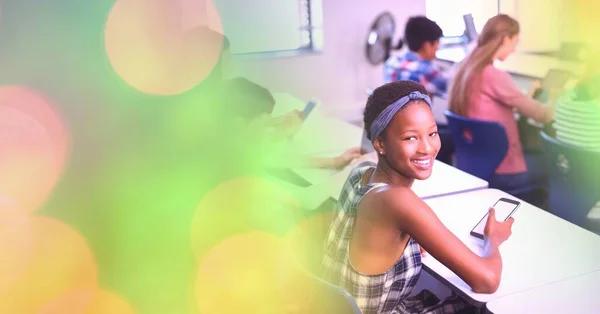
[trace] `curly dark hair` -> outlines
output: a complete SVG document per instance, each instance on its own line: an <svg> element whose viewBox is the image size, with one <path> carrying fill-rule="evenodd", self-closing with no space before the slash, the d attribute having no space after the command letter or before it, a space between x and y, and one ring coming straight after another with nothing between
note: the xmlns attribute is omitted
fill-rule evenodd
<svg viewBox="0 0 600 314"><path fill-rule="evenodd" d="M363 117L364 126L368 139L372 141L370 129L373 122L380 113L399 99L413 92L417 91L425 95L429 95L425 87L415 82L406 80L399 81L396 81L385 84L375 89L368 99L364 110Z"/></svg>
<svg viewBox="0 0 600 314"><path fill-rule="evenodd" d="M438 24L424 16L415 16L408 19L405 28L404 42L408 43L408 48L412 51L419 51L425 42L433 42L440 39L443 35L443 31L438 25Z"/></svg>

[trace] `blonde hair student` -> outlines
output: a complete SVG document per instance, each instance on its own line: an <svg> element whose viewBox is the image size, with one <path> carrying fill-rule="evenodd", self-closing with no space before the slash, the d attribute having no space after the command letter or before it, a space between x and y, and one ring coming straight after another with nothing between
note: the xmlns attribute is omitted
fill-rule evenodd
<svg viewBox="0 0 600 314"><path fill-rule="evenodd" d="M509 145L508 151L504 159L496 170L493 177L488 179L490 187L505 189L519 188L544 181L546 178L542 154L536 154L524 155L517 125L513 112L516 109L520 114L542 123L552 122L554 110L553 106L544 105L531 97L533 90L529 95L521 92L509 74L494 67L494 60L503 61L515 51L519 38L519 23L508 15L500 14L487 21L480 35L476 46L459 67L451 86L449 96L449 109L456 114L479 120L497 122L503 125L507 134Z"/></svg>

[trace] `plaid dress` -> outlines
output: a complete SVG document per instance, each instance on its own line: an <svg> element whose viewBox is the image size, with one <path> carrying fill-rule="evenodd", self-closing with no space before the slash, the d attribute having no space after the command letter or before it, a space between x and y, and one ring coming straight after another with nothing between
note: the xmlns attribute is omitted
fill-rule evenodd
<svg viewBox="0 0 600 314"><path fill-rule="evenodd" d="M422 265L419 245L414 239L410 238L402 256L388 271L379 275L364 275L354 270L349 259L349 243L358 206L363 197L370 191L386 184L379 183L360 185L364 173L376 165L371 162L363 162L355 167L351 172L340 194L340 207L330 227L325 244L325 254L322 262L323 272L323 278L330 283L343 287L355 300L363 314L380 313L406 314L411 313L455 313L463 311L469 313L476 310L455 295L442 302L433 294L426 290L415 296L409 297L419 277Z"/></svg>

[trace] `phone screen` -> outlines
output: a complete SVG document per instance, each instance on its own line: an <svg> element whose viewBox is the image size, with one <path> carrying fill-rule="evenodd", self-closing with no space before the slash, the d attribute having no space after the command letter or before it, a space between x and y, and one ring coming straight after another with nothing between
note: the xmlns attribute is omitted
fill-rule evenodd
<svg viewBox="0 0 600 314"><path fill-rule="evenodd" d="M520 202L511 199L501 198L494 205L496 220L499 221L503 221L507 220L520 205ZM486 213L484 216L474 228L471 232L471 234L479 238L483 238L484 231L489 213Z"/></svg>
<svg viewBox="0 0 600 314"><path fill-rule="evenodd" d="M302 113L301 119L303 120L307 120L306 119L310 113L316 106L316 101L309 101L305 107Z"/></svg>

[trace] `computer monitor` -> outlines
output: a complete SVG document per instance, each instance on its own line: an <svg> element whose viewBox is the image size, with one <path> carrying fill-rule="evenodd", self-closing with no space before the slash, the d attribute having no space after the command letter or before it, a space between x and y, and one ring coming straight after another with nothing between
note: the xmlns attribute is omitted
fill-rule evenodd
<svg viewBox="0 0 600 314"><path fill-rule="evenodd" d="M556 69L550 69L547 74L542 81L540 90L538 90L534 96L535 99L543 103L548 102L549 94L552 89L558 89L563 88L570 78L571 74L567 71Z"/></svg>
<svg viewBox="0 0 600 314"><path fill-rule="evenodd" d="M465 14L467 15L463 15L463 17L465 25L465 34L467 37L469 42L471 42L477 39L478 35L478 33L475 26L472 14Z"/></svg>

